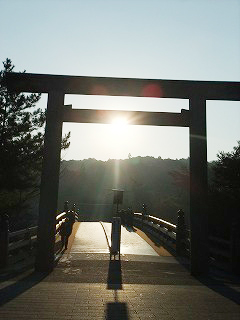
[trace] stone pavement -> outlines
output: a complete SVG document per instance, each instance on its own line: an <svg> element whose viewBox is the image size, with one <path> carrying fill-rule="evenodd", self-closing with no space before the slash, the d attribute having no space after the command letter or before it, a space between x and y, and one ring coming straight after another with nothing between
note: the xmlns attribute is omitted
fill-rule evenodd
<svg viewBox="0 0 240 320"><path fill-rule="evenodd" d="M54 320L69 319L73 320L96 319L142 320L146 319L169 320L187 319L236 320L240 320L240 282L238 278L219 272L207 279L196 279L190 275L188 269L173 257L125 254L121 256L121 260L109 261L109 254L103 253L72 253L68 251L63 255L54 271L47 275L36 273L30 270L13 278L4 278L0 285L0 319L35 319Z"/></svg>

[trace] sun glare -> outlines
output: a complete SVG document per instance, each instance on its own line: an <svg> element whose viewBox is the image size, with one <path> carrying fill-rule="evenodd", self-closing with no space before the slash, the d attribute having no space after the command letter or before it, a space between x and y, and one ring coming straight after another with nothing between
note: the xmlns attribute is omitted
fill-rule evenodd
<svg viewBox="0 0 240 320"><path fill-rule="evenodd" d="M125 131L128 124L127 120L124 118L116 118L114 119L113 120L111 125L113 130L120 133L124 131L124 129Z"/></svg>

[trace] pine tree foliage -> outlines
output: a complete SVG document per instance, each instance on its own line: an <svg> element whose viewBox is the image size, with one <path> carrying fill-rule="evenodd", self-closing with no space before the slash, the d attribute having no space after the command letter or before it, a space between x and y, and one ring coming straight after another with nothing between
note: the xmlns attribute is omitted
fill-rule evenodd
<svg viewBox="0 0 240 320"><path fill-rule="evenodd" d="M35 181L35 176L38 172L41 159L43 144L43 133L39 130L43 127L45 119L45 113L40 109L35 107L40 98L40 94L32 94L28 95L21 93L10 93L4 85L4 78L5 72L13 72L14 66L9 58L3 63L4 69L0 74L0 189L12 190L19 189L21 190L32 186L32 182Z"/></svg>
<svg viewBox="0 0 240 320"><path fill-rule="evenodd" d="M240 195L240 141L238 141L238 145L234 147L232 152L220 152L217 156L218 158L215 164L214 169L215 178L214 182L217 189L231 195L237 199Z"/></svg>
<svg viewBox="0 0 240 320"><path fill-rule="evenodd" d="M215 235L224 237L228 240L230 236L232 223L240 223L240 214L239 216L240 208L239 202L240 194L240 141L238 141L238 145L234 147L232 152L221 152L217 155L217 159L212 166L213 174L213 182L210 186L209 191L209 210L210 228Z"/></svg>
<svg viewBox="0 0 240 320"><path fill-rule="evenodd" d="M0 190L1 194L6 194L6 192L11 192L15 194L19 192L22 196L22 192L30 194L35 193L39 186L41 168L43 153L44 136L45 112L35 106L42 96L39 94L26 94L9 92L5 85L4 78L6 72L13 72L14 66L9 58L3 62L3 69L0 73ZM62 139L62 149L66 149L69 145L69 141L70 133Z"/></svg>

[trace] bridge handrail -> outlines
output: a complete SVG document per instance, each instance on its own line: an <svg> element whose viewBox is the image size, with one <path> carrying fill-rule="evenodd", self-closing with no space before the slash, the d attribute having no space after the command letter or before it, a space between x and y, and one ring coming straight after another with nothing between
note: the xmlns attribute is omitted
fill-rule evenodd
<svg viewBox="0 0 240 320"><path fill-rule="evenodd" d="M31 227L23 229L16 231L14 231L9 233L9 238L15 237L16 236L23 235L27 233L35 233L37 232L37 228L39 227L35 226L33 227Z"/></svg>
<svg viewBox="0 0 240 320"><path fill-rule="evenodd" d="M61 224L65 221L66 214L67 212L65 211L61 213L56 216L56 226L55 235L56 237L59 233Z"/></svg>
<svg viewBox="0 0 240 320"><path fill-rule="evenodd" d="M173 224L169 222L154 216L150 215L145 215L140 212L134 212L133 216L136 226L151 233L151 235L156 237L161 240L164 244L172 250L178 255L182 255L188 257L190 256L191 247L190 232L186 227L184 221L184 215L178 217L178 221L177 225ZM236 259L236 243L239 243L234 232L239 232L236 227L232 232L231 239L225 239L218 237L210 235L209 240L210 258L213 264L214 265L223 269L233 270L235 265L237 264Z"/></svg>
<svg viewBox="0 0 240 320"><path fill-rule="evenodd" d="M156 222L161 225L161 224L168 228L168 230L176 231L177 226L169 222L159 218L155 217L151 215L148 215L148 219L149 219L154 222Z"/></svg>
<svg viewBox="0 0 240 320"><path fill-rule="evenodd" d="M37 239L36 237L37 231L37 227L30 227L24 229L12 232L9 232L8 250L9 252L13 250L18 248L19 249L23 247L30 246L32 246ZM18 239L13 240L16 236Z"/></svg>
<svg viewBox="0 0 240 320"><path fill-rule="evenodd" d="M145 215L145 217L142 213L138 212L134 212L133 214L137 216L144 217L142 218L147 217L147 219L151 219L149 220L160 222L160 224L163 224L170 228L175 229L176 229L176 225L173 224L167 221L156 217L151 215Z"/></svg>
<svg viewBox="0 0 240 320"><path fill-rule="evenodd" d="M4 231L3 241L0 244L1 253L0 256L0 267L4 267L8 264L9 253L14 254L14 250L18 250L26 248L30 250L34 248L37 241L37 233L38 227L34 226L23 229L19 230L10 232L8 230ZM56 232L55 237L56 241L60 230L59 228L64 221L67 213L66 210L56 215ZM75 217L75 221L78 221L78 216L74 207Z"/></svg>
<svg viewBox="0 0 240 320"><path fill-rule="evenodd" d="M56 217L56 221L58 221L62 219L62 217L66 215L66 213L64 210L63 212L57 215Z"/></svg>
<svg viewBox="0 0 240 320"><path fill-rule="evenodd" d="M151 215L147 215L142 213L137 212L133 213L133 217L138 227L145 229L149 232L155 237L160 238L161 241L164 242L167 247L172 250L175 251L177 250L179 253L180 249L179 248L183 246L182 238L181 240L178 236L177 238L177 225L175 225L167 221Z"/></svg>

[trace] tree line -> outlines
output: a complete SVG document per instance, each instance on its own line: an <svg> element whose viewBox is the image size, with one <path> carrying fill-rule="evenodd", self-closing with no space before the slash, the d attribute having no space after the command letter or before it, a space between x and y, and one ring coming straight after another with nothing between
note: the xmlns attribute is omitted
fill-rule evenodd
<svg viewBox="0 0 240 320"><path fill-rule="evenodd" d="M187 214L189 213L188 176L182 184L180 189L174 174L176 172L187 173L188 169L188 159L177 160L148 157L136 157L123 160L117 160L111 159L107 161L101 161L93 159L89 159L77 161L62 161L62 174L60 179L59 196L59 207L63 199L67 200L71 203L75 202L79 210L80 216L84 219L107 219L113 214L116 208L113 205L113 193L112 189L119 189L124 190L123 197L123 203L120 208L131 208L136 212L141 212L144 203L147 207L147 211L151 214L161 217L175 223L177 216L177 211L182 207Z"/></svg>

